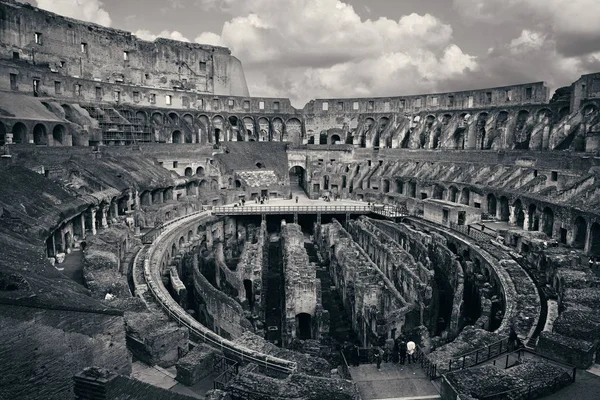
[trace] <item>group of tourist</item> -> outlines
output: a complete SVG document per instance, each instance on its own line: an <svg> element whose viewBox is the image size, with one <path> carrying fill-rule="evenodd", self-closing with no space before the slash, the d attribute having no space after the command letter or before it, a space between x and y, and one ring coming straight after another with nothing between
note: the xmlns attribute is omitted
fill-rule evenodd
<svg viewBox="0 0 600 400"><path fill-rule="evenodd" d="M388 338L382 346L375 346L373 349L373 357L372 361L376 364L378 370L380 370L382 361L386 363L391 362L402 365L409 364L417 362L417 353L415 341L409 340L407 343L404 338L399 337L395 339ZM351 347L346 347L346 352L344 353L350 355L349 360L353 366L358 367L360 364L360 349L357 344Z"/></svg>

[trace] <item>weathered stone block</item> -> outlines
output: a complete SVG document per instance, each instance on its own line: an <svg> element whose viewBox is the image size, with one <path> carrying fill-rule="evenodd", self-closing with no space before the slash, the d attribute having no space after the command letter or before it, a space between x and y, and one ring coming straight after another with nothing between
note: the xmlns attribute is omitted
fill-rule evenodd
<svg viewBox="0 0 600 400"><path fill-rule="evenodd" d="M191 386L202 380L213 372L213 366L215 358L218 354L218 351L204 344L200 344L192 350L184 357L179 360L176 365L177 373L176 379L180 382L188 386Z"/></svg>
<svg viewBox="0 0 600 400"><path fill-rule="evenodd" d="M593 363L597 345L587 341L576 339L552 332L542 332L535 351L544 356L570 364L582 369L588 369Z"/></svg>

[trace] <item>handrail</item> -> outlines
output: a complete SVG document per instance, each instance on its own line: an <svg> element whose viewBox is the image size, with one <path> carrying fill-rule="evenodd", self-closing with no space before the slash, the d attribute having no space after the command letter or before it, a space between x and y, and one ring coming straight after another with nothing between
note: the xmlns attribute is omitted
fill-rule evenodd
<svg viewBox="0 0 600 400"><path fill-rule="evenodd" d="M372 206L364 205L348 206L350 205L338 206L255 206L245 205L245 206L236 207L228 206L215 206L212 210L213 214L259 214L282 213L336 213L346 213L350 212L367 213L372 210Z"/></svg>
<svg viewBox="0 0 600 400"><path fill-rule="evenodd" d="M240 359L252 362L271 370L288 374L295 372L297 368L297 364L291 361L275 357L246 348L221 337L201 324L183 310L172 298L163 284L158 267L161 264L156 262L155 253L163 254L167 250L158 248L161 240L174 231L173 227L176 222L197 222L198 217L210 217L210 211L200 211L168 222L163 231L149 248L144 261L144 275L150 292L167 314L171 318L179 324L188 328L190 335L195 337Z"/></svg>

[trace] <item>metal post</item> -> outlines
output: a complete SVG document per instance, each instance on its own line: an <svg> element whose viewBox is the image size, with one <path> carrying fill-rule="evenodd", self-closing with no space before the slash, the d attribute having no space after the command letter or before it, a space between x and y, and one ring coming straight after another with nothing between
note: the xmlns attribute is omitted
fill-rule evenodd
<svg viewBox="0 0 600 400"><path fill-rule="evenodd" d="M294 224L298 224L298 215L299 214L295 213L294 212L293 217Z"/></svg>

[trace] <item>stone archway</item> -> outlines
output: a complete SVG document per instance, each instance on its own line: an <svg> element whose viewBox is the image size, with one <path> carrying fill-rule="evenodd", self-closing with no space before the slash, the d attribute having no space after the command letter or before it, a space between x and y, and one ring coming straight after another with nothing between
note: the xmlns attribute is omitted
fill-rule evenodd
<svg viewBox="0 0 600 400"><path fill-rule="evenodd" d="M48 140L46 127L42 124L36 124L33 131L34 143L34 144L39 145L46 145L48 144Z"/></svg>
<svg viewBox="0 0 600 400"><path fill-rule="evenodd" d="M63 125L58 124L54 127L52 135L53 135L53 139L55 144L59 143L58 144L64 145L67 143L64 143L65 139L65 129Z"/></svg>
<svg viewBox="0 0 600 400"><path fill-rule="evenodd" d="M21 122L16 122L18 123L14 124L12 129L13 135L13 143L19 144L23 144L27 143L27 129L26 125Z"/></svg>
<svg viewBox="0 0 600 400"><path fill-rule="evenodd" d="M305 185L306 179L306 170L301 166L292 166L289 170L290 187L293 193L294 188L299 189L306 191Z"/></svg>
<svg viewBox="0 0 600 400"><path fill-rule="evenodd" d="M572 245L573 247L582 249L585 247L587 236L587 222L583 217L579 216L574 220L573 231L573 238Z"/></svg>

